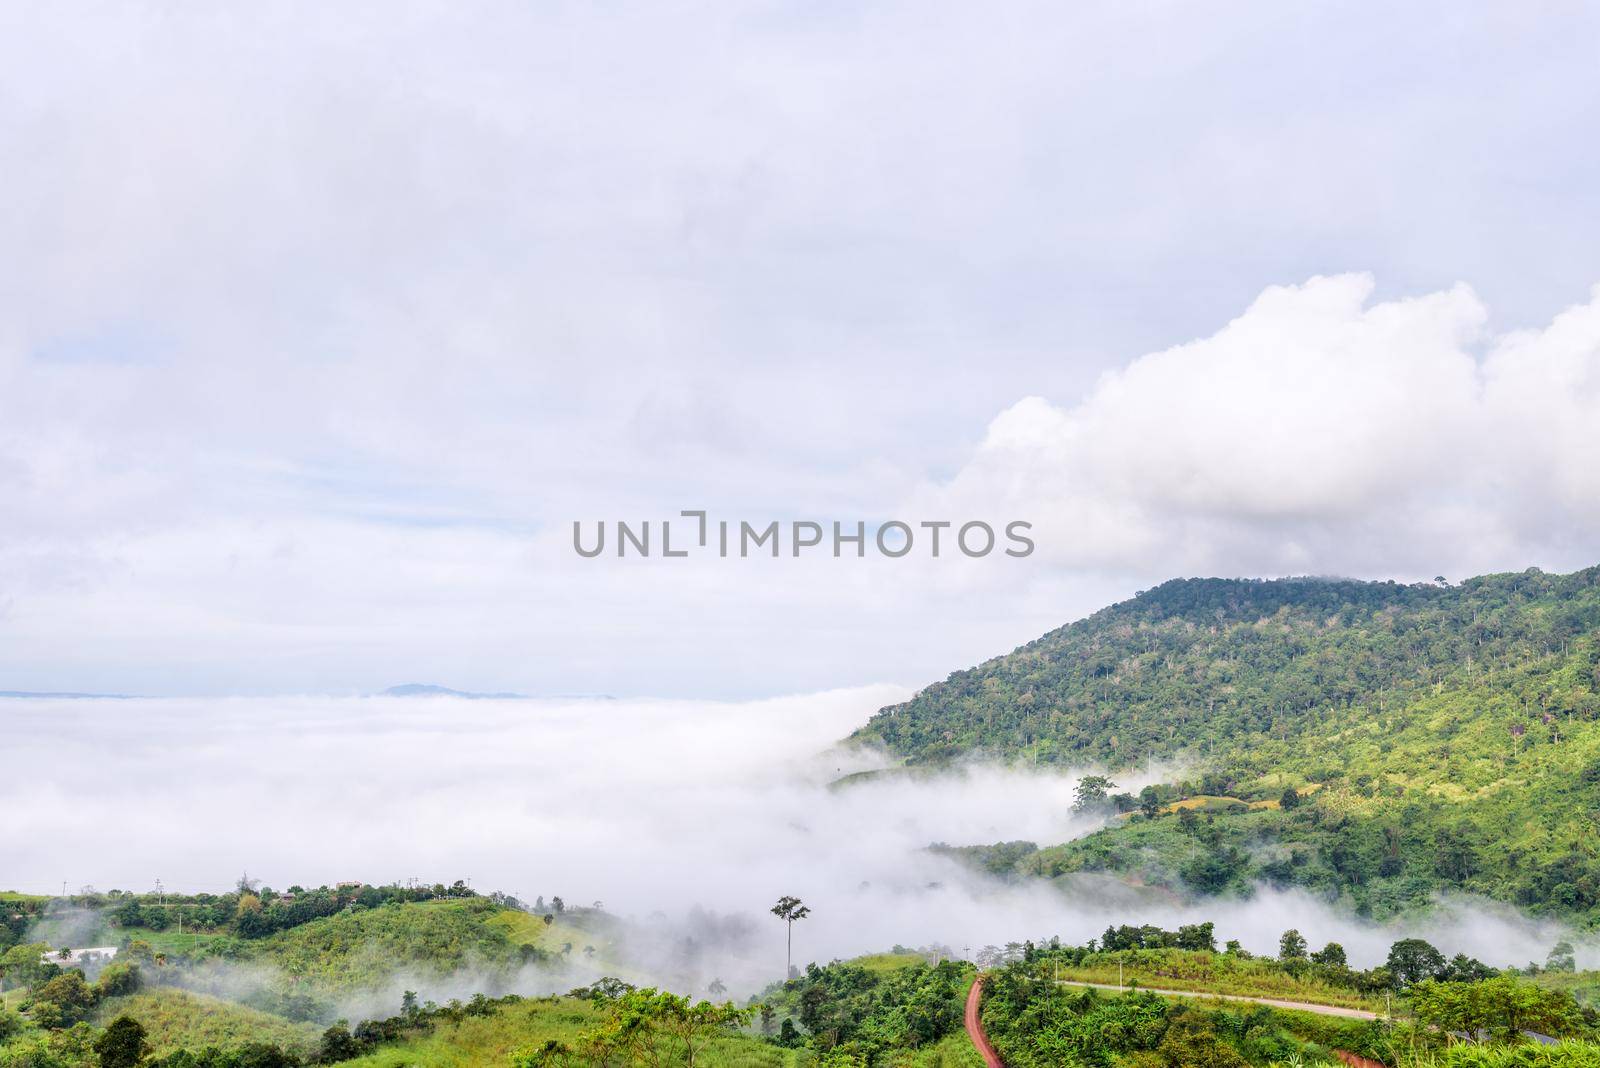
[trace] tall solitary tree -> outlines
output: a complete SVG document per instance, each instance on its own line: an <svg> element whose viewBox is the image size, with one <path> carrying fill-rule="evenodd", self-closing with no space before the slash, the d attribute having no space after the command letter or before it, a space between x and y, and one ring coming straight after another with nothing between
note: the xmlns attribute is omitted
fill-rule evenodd
<svg viewBox="0 0 1600 1068"><path fill-rule="evenodd" d="M792 927L793 923L806 917L811 910L796 897L785 895L780 898L770 911L786 922L787 932L786 963L786 979L793 974L792 961Z"/></svg>
<svg viewBox="0 0 1600 1068"><path fill-rule="evenodd" d="M123 1015L114 1020L94 1043L93 1048L98 1055L101 1068L136 1068L152 1049L146 1041L146 1032L143 1026L130 1017Z"/></svg>

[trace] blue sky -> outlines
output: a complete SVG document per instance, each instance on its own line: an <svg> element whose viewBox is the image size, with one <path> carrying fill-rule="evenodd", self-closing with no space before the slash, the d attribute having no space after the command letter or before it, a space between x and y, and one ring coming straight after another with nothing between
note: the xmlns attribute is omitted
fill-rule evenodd
<svg viewBox="0 0 1600 1068"><path fill-rule="evenodd" d="M915 5L281 5L228 13L130 5L91 11L17 6L0 14L0 136L6 172L0 295L0 688L196 693L368 690L413 678L476 689L746 696L879 681L924 683L1170 575L1311 572L1414 578L1600 562L1592 434L1600 404L1593 284L1600 282L1597 15L1580 5L1013 5ZM1040 524L1040 552L1025 561L662 565L576 559L567 538L572 520L656 517L700 506L731 517L1027 516Z"/></svg>

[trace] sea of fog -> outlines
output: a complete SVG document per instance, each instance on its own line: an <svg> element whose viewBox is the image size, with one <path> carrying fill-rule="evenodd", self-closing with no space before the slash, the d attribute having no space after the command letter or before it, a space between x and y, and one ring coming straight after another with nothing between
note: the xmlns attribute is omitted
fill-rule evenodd
<svg viewBox="0 0 1600 1068"><path fill-rule="evenodd" d="M695 940L696 971L746 985L782 972L783 928L766 910L783 893L802 897L814 912L795 929L796 960L823 960L903 946L943 945L957 951L1055 935L1080 943L1114 923L1217 922L1218 936L1270 953L1283 929L1296 926L1315 945L1340 940L1356 964L1375 964L1401 932L1502 965L1540 960L1565 931L1488 903L1453 899L1401 927L1373 925L1306 894L1259 889L1247 899L1193 903L1090 876L1059 884L994 881L925 850L930 843L1060 842L1096 826L1070 813L1076 775L978 765L930 778L887 776L842 789L828 789L841 775L883 766L880 757L834 744L904 690L874 687L744 703L625 700L473 700L444 697L70 700L0 700L7 773L0 781L0 888L48 892L81 888L223 890L244 871L272 886L467 878L475 889L603 905L655 932L644 956ZM1161 771L1118 779L1134 791ZM1600 955L1586 945L1579 954L1592 967Z"/></svg>

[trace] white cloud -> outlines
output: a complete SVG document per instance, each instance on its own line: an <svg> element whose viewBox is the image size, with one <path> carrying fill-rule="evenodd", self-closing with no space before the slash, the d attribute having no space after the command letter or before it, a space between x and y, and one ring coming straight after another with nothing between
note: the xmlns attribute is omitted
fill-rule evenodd
<svg viewBox="0 0 1600 1068"><path fill-rule="evenodd" d="M1466 286L1410 299L1373 302L1370 275L1343 275L1267 289L1243 314L1209 337L1147 356L1105 376L1079 404L1062 408L1039 398L1024 399L996 417L972 461L932 498L951 511L982 509L1039 518L1041 550L1068 567L1121 569L1131 572L1410 574L1586 564L1600 559L1600 442L1591 429L1600 425L1600 288L1589 303L1563 312L1547 328L1495 337L1483 332L1489 311Z"/></svg>
<svg viewBox="0 0 1600 1068"><path fill-rule="evenodd" d="M799 894L815 912L796 932L797 955L804 961L940 942L957 949L1057 935L1082 943L1113 923L1217 921L1219 935L1270 953L1283 928L1297 927L1316 943L1339 939L1360 964L1376 963L1402 929L1501 964L1540 959L1563 931L1478 902L1459 901L1437 916L1390 927L1369 924L1308 895L1262 890L1248 900L1180 901L1094 876L1080 883L998 883L923 850L935 840L958 845L1025 839L1044 844L1075 838L1096 825L1070 813L1075 775L981 766L925 779L889 778L835 791L825 785L844 773L881 766L871 753L837 751L833 744L905 690L877 687L744 703L346 698L6 702L8 758L21 772L0 781L0 832L8 843L6 879L23 888L46 892L66 881L73 886L223 890L243 869L279 889L348 879L449 881L469 877L476 888L605 905L650 927L663 960L699 910L728 919L729 938L707 944L694 986L717 974L747 990L781 973L782 930L765 910L781 893ZM1116 776L1124 789L1171 776L1160 769Z"/></svg>

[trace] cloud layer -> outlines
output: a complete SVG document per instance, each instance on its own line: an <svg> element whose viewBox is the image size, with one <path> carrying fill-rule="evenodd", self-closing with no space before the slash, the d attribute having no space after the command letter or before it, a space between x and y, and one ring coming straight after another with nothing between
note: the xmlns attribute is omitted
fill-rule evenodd
<svg viewBox="0 0 1600 1068"><path fill-rule="evenodd" d="M1304 895L1259 891L1252 899L1186 904L1168 894L1134 891L1103 877L1059 885L995 883L924 850L929 843L1059 842L1094 828L1070 812L1075 776L983 767L929 779L882 778L841 790L826 786L841 774L878 766L872 754L840 752L832 744L901 691L878 688L737 704L610 701L529 702L440 699L238 699L223 701L9 701L8 755L21 773L0 784L0 832L8 843L5 878L34 891L71 887L225 889L244 870L278 888L343 880L470 879L476 888L585 903L598 899L649 934L633 943L639 966L698 985L716 975L751 989L781 973L782 929L765 911L780 894L800 895L815 911L795 932L803 961L937 943L956 950L1057 935L1081 943L1113 923L1217 921L1220 935L1271 952L1282 929L1297 927L1316 943L1337 938L1362 964L1380 961L1398 929L1368 925ZM1509 910L1462 902L1403 928L1501 964L1542 960L1560 929L1523 920ZM687 976L680 945L687 936L704 945ZM1121 776L1119 785L1136 790L1145 778Z"/></svg>

